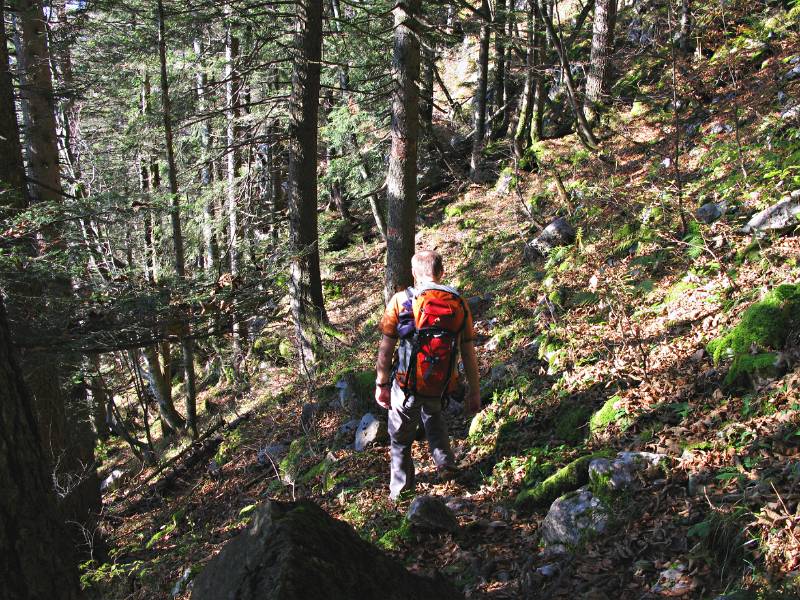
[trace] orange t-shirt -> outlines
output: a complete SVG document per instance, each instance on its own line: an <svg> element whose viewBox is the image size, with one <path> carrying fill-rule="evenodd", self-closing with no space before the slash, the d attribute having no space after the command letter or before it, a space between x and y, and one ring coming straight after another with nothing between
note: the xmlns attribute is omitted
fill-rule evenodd
<svg viewBox="0 0 800 600"><path fill-rule="evenodd" d="M383 335L394 339L398 339L397 327L399 322L399 315L402 309L402 305L408 299L407 292L403 291L394 295L389 302L379 324L379 329ZM464 327L460 335L460 340L459 345L467 342L474 341L475 337L472 314L466 301L464 302L465 314L465 318Z"/></svg>

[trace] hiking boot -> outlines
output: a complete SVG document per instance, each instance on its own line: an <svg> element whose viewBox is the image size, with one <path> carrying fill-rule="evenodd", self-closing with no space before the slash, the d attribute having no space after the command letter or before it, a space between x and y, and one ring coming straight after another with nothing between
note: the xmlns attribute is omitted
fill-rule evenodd
<svg viewBox="0 0 800 600"><path fill-rule="evenodd" d="M437 467L437 474L440 481L451 481L456 479L460 475L460 470L456 466L452 465L446 465Z"/></svg>

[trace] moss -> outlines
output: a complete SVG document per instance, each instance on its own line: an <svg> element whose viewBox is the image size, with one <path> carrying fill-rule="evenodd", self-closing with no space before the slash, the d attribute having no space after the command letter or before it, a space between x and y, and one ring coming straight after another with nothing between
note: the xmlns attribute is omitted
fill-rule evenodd
<svg viewBox="0 0 800 600"><path fill-rule="evenodd" d="M630 426L630 419L625 411L615 408L620 399L618 396L613 396L607 400L601 408L593 414L589 422L590 433L595 434L603 431L613 424L617 424L623 431Z"/></svg>
<svg viewBox="0 0 800 600"><path fill-rule="evenodd" d="M554 432L557 439L562 440L568 443L577 443L583 440L586 436L586 426L592 414L591 408L583 404L572 402L564 402L556 414L556 423Z"/></svg>
<svg viewBox="0 0 800 600"><path fill-rule="evenodd" d="M398 550L403 544L411 542L413 538L410 522L404 517L399 526L386 532L377 540L376 545L385 550Z"/></svg>
<svg viewBox="0 0 800 600"><path fill-rule="evenodd" d="M726 358L733 359L724 383L731 385L742 383L750 374L774 367L776 355L768 350L782 350L790 333L797 329L800 319L800 285L785 284L773 289L763 300L752 305L745 311L739 323L708 344L707 349L716 365Z"/></svg>
<svg viewBox="0 0 800 600"><path fill-rule="evenodd" d="M588 468L592 460L603 457L609 457L613 454L608 451L603 451L584 456L573 461L543 481L525 488L518 495L515 502L518 509L525 511L530 511L547 507L556 499L568 492L575 490L588 483L589 479Z"/></svg>
<svg viewBox="0 0 800 600"><path fill-rule="evenodd" d="M301 437L292 441L286 456L279 462L279 467L282 480L287 483L294 483L299 473L299 468L307 450L307 441L305 437Z"/></svg>

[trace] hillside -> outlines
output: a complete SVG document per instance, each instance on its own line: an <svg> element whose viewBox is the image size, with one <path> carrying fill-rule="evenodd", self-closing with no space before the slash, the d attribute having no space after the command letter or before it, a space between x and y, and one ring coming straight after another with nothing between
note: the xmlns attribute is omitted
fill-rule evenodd
<svg viewBox="0 0 800 600"><path fill-rule="evenodd" d="M331 322L341 338L330 342L323 367L310 380L298 375L279 353L277 339L288 339L289 322L272 324L256 341L246 363L251 385L230 412L234 391L224 386L204 392L228 422L243 414L235 427L226 427L202 461L176 473L169 485L156 489L148 468L103 497L112 561L84 572L107 597L166 598L244 525L255 504L266 498L311 498L414 570L442 572L471 598L512 598L797 597L796 579L800 563L800 371L800 242L796 228L757 235L740 231L756 212L800 191L800 87L797 21L778 21L769 9L752 17L739 12L734 34L715 40L712 58L683 57L676 66L678 110L674 109L671 65L661 57L625 45L616 60L618 103L601 118L602 154L589 153L572 135L535 144L538 169L523 171L505 141L486 148L498 184L448 183L443 189L422 194L416 247L436 249L445 256L446 279L474 301L484 410L469 423L452 403L451 432L462 472L455 481L439 482L424 444L415 445L419 493L446 497L460 524L459 534L414 531L403 518L412 498L388 500L388 447L384 441L356 453L350 421L378 409L370 400L383 286L383 245L366 240L323 256L323 280ZM585 456L625 452L657 453L657 467L636 472L630 485L615 487L610 478L594 476L588 484L605 522L601 533L586 532L574 547L542 544L542 526L552 500L587 483ZM575 241L540 256L525 246L558 216L575 227ZM109 446L103 472L125 465L127 455L117 442ZM436 123L442 140L453 135L449 121ZM568 202L557 192L556 173L563 180ZM172 596L189 598L180 585Z"/></svg>

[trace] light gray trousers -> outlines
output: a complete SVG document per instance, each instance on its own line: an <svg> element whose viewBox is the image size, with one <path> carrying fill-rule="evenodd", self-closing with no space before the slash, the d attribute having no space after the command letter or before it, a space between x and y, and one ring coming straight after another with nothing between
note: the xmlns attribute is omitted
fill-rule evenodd
<svg viewBox="0 0 800 600"><path fill-rule="evenodd" d="M408 489L414 489L415 481L415 472L411 452L413 442L421 419L433 460L438 468L453 465L454 460L450 445L446 424L442 410L442 402L440 398L413 396L406 397L396 381L391 390L391 406L388 419L388 426L391 443L390 498L396 498L402 492Z"/></svg>

